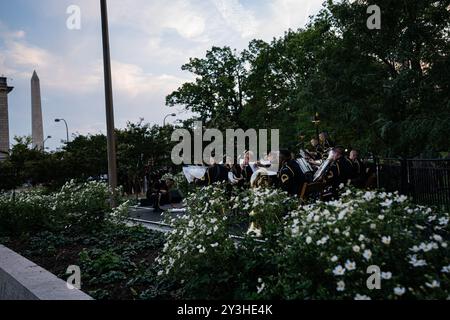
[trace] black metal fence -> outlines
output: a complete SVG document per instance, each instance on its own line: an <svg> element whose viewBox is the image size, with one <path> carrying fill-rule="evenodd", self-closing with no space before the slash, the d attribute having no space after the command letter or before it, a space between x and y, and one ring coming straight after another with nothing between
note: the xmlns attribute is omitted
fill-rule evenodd
<svg viewBox="0 0 450 320"><path fill-rule="evenodd" d="M450 210L450 160L427 160L401 159L378 159L377 164L378 187L391 191L398 191L413 198L416 203L431 206L436 206Z"/></svg>

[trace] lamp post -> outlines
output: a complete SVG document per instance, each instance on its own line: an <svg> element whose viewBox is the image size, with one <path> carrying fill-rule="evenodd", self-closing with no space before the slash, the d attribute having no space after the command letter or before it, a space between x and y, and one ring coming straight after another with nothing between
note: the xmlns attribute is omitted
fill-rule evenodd
<svg viewBox="0 0 450 320"><path fill-rule="evenodd" d="M164 127L166 126L166 122L167 118L171 117L175 117L178 115L174 113L167 115L164 119L163 123L163 127Z"/></svg>
<svg viewBox="0 0 450 320"><path fill-rule="evenodd" d="M43 142L43 150L45 151L46 150L45 147L45 143L50 139L52 139L52 136L47 136L47 137Z"/></svg>
<svg viewBox="0 0 450 320"><path fill-rule="evenodd" d="M117 170L116 148L113 100L112 86L111 65L108 23L107 0L100 0L102 29L103 51L104 75L105 97L106 116L107 124L107 138L108 160L108 177L110 189L112 193L111 200L111 206L116 207Z"/></svg>
<svg viewBox="0 0 450 320"><path fill-rule="evenodd" d="M317 111L312 122L315 126L316 130L316 137L318 141L320 141L319 134L319 126L321 121L320 120L319 114Z"/></svg>
<svg viewBox="0 0 450 320"><path fill-rule="evenodd" d="M63 122L65 123L66 129L66 143L69 143L69 131L67 121L63 119L55 119L55 121L56 123Z"/></svg>

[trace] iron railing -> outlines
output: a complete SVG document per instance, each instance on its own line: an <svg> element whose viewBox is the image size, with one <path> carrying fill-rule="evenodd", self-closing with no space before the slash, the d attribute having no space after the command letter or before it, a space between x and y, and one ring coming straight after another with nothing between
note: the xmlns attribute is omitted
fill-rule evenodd
<svg viewBox="0 0 450 320"><path fill-rule="evenodd" d="M377 167L378 187L392 192L397 191L403 194L410 196L416 203L424 205L435 206L450 210L450 160L426 160L404 159L378 159L376 163Z"/></svg>

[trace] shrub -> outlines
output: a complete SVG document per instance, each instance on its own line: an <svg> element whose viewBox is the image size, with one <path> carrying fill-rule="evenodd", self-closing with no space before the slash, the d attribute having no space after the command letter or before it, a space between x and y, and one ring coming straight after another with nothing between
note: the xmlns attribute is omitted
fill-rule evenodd
<svg viewBox="0 0 450 320"><path fill-rule="evenodd" d="M203 189L189 197L187 201L189 215L171 222L175 228L169 236L163 252L158 261L161 269L159 275L184 284L185 298L228 299L232 298L249 299L447 299L450 294L449 272L450 268L448 214L412 204L408 198L395 193L343 190L342 200L325 203L319 202L304 206L293 206L294 200L279 192L270 190L258 190L228 197L220 185ZM229 215L238 208L253 216L262 228L261 238L253 231L238 242L230 238ZM381 290L370 290L366 284L369 278L368 269L371 265L380 268Z"/></svg>
<svg viewBox="0 0 450 320"><path fill-rule="evenodd" d="M18 193L14 196L9 193L0 194L0 235L6 236L9 235L32 234L40 231L54 231L71 229L75 232L81 231L88 232L94 230L102 226L103 222L119 219L127 214L128 203L118 200L122 204L116 209L111 211L109 203L110 193L107 184L96 182L90 182L82 184L77 184L72 181L64 185L60 191L55 193L46 194L41 190L35 189Z"/></svg>

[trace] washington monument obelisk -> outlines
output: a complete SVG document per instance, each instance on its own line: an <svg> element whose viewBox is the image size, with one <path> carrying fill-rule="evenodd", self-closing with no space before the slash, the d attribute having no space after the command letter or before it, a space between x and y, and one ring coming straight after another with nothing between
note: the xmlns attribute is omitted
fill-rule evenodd
<svg viewBox="0 0 450 320"><path fill-rule="evenodd" d="M43 122L41 101L40 82L39 78L35 70L31 79L31 91L32 113L32 144L33 148L37 148L38 149L43 150L44 146Z"/></svg>
<svg viewBox="0 0 450 320"><path fill-rule="evenodd" d="M9 151L10 147L9 124L8 101L8 95L14 88L7 85L7 78L3 77L0 77L0 161L5 158Z"/></svg>

